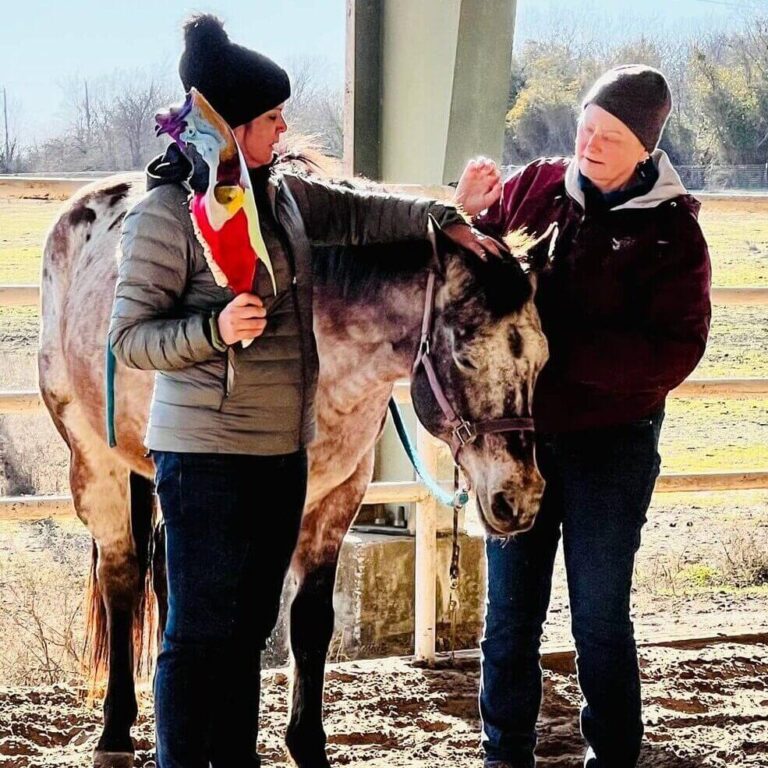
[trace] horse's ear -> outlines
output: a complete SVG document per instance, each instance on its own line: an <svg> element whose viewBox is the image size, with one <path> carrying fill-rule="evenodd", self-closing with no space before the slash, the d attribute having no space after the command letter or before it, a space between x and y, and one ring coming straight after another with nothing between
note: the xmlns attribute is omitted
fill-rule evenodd
<svg viewBox="0 0 768 768"><path fill-rule="evenodd" d="M531 279L535 281L538 274L546 269L550 262L550 255L547 247L541 247L541 244L538 244L528 252L522 262L524 269Z"/></svg>
<svg viewBox="0 0 768 768"><path fill-rule="evenodd" d="M430 214L428 226L428 237L433 248L433 258L440 273L444 274L448 258L458 253L460 249L458 245L450 238L445 233L437 223L435 219Z"/></svg>

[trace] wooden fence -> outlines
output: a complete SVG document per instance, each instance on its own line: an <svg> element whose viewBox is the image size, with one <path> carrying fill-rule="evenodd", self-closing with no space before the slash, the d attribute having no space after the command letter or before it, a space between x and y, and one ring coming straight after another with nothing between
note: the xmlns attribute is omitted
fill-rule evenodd
<svg viewBox="0 0 768 768"><path fill-rule="evenodd" d="M437 551L436 540L438 505L421 482L378 482L370 484L363 503L416 503L416 575L415 654L418 659L432 662L435 656L436 622L435 616ZM656 492L707 491L768 488L768 468L755 470L696 473L661 474L656 486ZM744 379L690 379L672 392L672 397L702 397L736 398L768 395L768 379L748 378ZM0 520L30 520L74 514L70 496L26 496L0 498ZM29 196L58 199L66 198L86 182L72 179L26 179L17 181L0 178L0 197L9 190ZM713 288L713 303L732 305L768 305L768 288L757 287ZM0 392L0 414L39 412L43 406L36 391ZM39 303L39 287L35 285L0 286L0 306L33 305ZM428 471L436 475L440 444L419 426L416 442ZM395 394L400 403L409 402L409 385L405 382L396 385Z"/></svg>

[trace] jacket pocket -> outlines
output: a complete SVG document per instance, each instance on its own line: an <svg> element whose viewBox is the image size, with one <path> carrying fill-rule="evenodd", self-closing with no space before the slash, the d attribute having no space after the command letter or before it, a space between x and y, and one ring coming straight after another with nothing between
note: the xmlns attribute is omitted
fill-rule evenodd
<svg viewBox="0 0 768 768"><path fill-rule="evenodd" d="M221 400L223 390L222 385L225 373L225 355L223 354L211 360L180 371L164 372L157 372L154 399L155 406L162 406L162 404L177 405L194 408L217 408Z"/></svg>

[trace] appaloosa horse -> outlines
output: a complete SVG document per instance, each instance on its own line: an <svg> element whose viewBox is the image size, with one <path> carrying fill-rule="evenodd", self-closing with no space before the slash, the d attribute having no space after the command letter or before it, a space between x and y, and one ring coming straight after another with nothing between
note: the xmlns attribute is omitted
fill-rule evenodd
<svg viewBox="0 0 768 768"><path fill-rule="evenodd" d="M436 250L426 243L316 251L315 325L320 361L317 438L310 447L311 476L299 543L291 568L297 586L290 611L290 640L294 664L291 710L285 743L299 768L328 767L322 718L324 664L334 625L332 598L340 547L372 477L374 445L383 427L394 382L410 376L412 397L420 422L434 435L453 445L456 457L474 489L483 521L491 532L504 537L531 525L543 486L534 461L530 411L534 382L548 351L532 298L532 282L514 259L483 262L442 242ZM133 747L129 732L137 714L134 680L150 595L145 594L153 533L151 463L142 444L153 383L153 374L117 366L115 415L117 448L108 448L105 435L104 356L118 260L120 224L128 209L145 191L142 177L132 174L93 183L71 199L53 225L45 245L42 273L42 325L39 356L39 388L56 426L71 450L70 482L75 508L94 540L90 627L93 657L108 673L103 730L94 755L95 766L118 768L132 765ZM164 578L154 579L162 607ZM162 566L163 547L154 548L158 566Z"/></svg>

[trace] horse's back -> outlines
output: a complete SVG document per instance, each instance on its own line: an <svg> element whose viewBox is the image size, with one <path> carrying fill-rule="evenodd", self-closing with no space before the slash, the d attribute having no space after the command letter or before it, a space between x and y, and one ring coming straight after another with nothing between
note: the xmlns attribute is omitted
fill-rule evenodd
<svg viewBox="0 0 768 768"><path fill-rule="evenodd" d="M144 194L144 184L141 174L133 173L108 177L88 185L66 202L48 232L43 251L41 282L41 326L38 365L40 391L57 427L68 442L73 438L85 439L88 431L102 436L104 421L104 361L107 332L117 274L117 256L121 225L127 211Z"/></svg>
<svg viewBox="0 0 768 768"><path fill-rule="evenodd" d="M82 294L87 295L99 278L111 275L111 284L99 286L101 295L114 286L116 271L115 249L119 238L120 225L128 209L143 193L143 185L139 174L127 174L111 177L91 183L79 191L65 203L47 234L43 250L41 282L41 319L42 323L41 346L48 347L63 342L63 336L69 328L68 308L75 307ZM111 304L111 295L108 300L99 303ZM79 328L76 322L72 330Z"/></svg>

